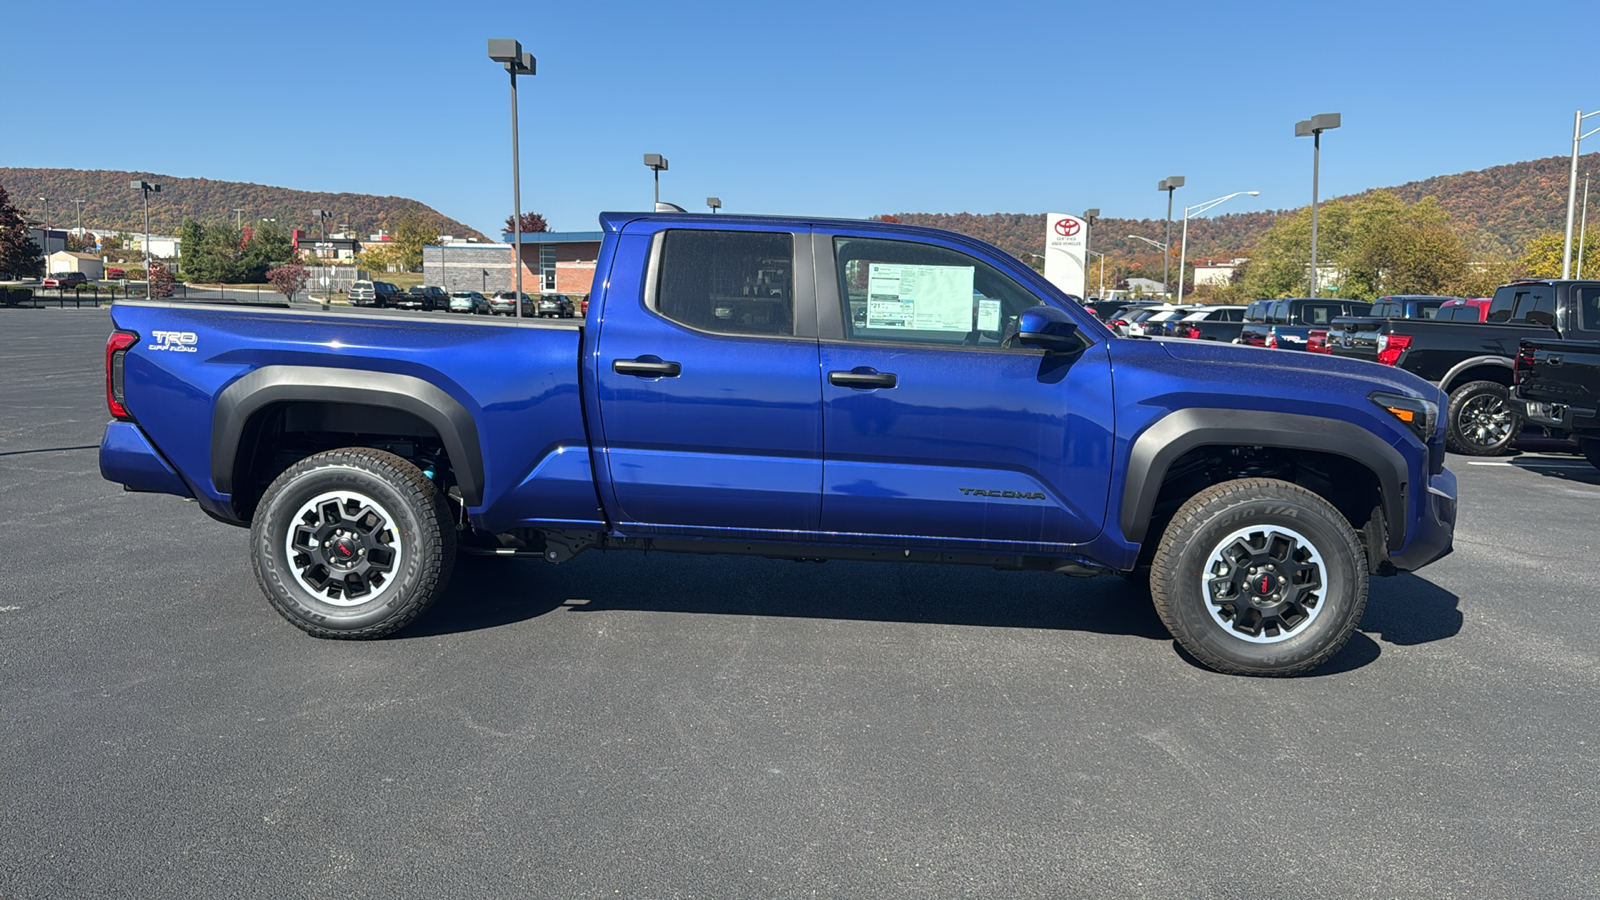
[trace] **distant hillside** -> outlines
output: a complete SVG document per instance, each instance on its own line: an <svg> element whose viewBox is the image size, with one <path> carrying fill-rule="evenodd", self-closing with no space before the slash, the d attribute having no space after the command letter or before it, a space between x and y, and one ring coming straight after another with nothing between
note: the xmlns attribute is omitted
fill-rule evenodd
<svg viewBox="0 0 1600 900"><path fill-rule="evenodd" d="M352 230L362 235L390 227L405 213L415 211L446 235L483 238L479 232L415 200L400 197L347 193L310 192L256 184L135 172L96 170L0 168L0 179L19 208L26 210L30 222L41 214L40 196L48 197L51 224L70 227L76 223L76 199L83 199L83 225L91 230L140 232L144 226L141 193L128 187L130 181L139 179L162 184L162 194L150 196L150 227L153 233L174 235L186 217L210 224L235 221L234 209L243 209L242 222L247 225L261 218L275 218L280 228L316 228L309 211L320 208L333 214L327 225L332 232L348 224Z"/></svg>
<svg viewBox="0 0 1600 900"><path fill-rule="evenodd" d="M1469 244L1482 252L1499 255L1519 255L1529 240L1539 234L1563 230L1569 157L1555 157L1436 177L1387 189L1409 202L1433 195L1468 235ZM1045 214L896 213L905 223L951 230L990 242L1026 260L1025 252L1041 253L1044 245ZM1190 259L1222 258L1247 254L1282 211L1223 215L1190 221L1189 253ZM1117 258L1160 265L1159 251L1125 236L1135 234L1164 241L1165 220L1102 218L1093 237L1093 247ZM1600 172L1600 153L1580 157L1580 171ZM1597 180L1592 193L1600 217L1600 184ZM1174 222L1173 244L1179 244L1179 229Z"/></svg>

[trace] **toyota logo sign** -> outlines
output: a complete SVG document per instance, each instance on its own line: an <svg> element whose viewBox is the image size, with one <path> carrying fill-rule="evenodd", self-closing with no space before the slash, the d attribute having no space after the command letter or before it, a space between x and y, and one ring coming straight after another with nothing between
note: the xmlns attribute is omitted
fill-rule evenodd
<svg viewBox="0 0 1600 900"><path fill-rule="evenodd" d="M1060 235L1066 237L1070 237L1078 233L1081 228L1081 224L1078 220L1069 218L1063 218L1055 222L1053 227L1055 232Z"/></svg>

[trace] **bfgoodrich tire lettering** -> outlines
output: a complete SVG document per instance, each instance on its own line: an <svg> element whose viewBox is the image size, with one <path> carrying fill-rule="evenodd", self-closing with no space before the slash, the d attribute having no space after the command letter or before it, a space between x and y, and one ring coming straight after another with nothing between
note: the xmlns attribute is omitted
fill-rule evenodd
<svg viewBox="0 0 1600 900"><path fill-rule="evenodd" d="M411 622L434 601L448 583L455 557L455 535L441 491L418 468L397 455L367 448L348 448L311 455L280 475L268 489L253 519L250 535L252 565L258 582L273 607L290 622L315 637L368 640L390 634Z"/></svg>
<svg viewBox="0 0 1600 900"><path fill-rule="evenodd" d="M1204 490L1181 507L1162 536L1151 567L1151 592L1156 610L1174 638L1196 659L1219 673L1284 677L1308 671L1332 658L1349 639L1364 610L1368 585L1366 557L1353 528L1332 506L1316 494L1288 482L1260 478L1229 481Z"/></svg>

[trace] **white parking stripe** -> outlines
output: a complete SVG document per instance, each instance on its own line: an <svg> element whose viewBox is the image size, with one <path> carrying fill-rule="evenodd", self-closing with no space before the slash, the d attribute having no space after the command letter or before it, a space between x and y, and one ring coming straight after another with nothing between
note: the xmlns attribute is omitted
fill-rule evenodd
<svg viewBox="0 0 1600 900"><path fill-rule="evenodd" d="M1571 467L1576 468L1587 468L1591 466L1586 461L1550 460L1535 460L1526 462L1492 461L1469 461L1467 465L1481 466L1528 468L1542 466L1561 468Z"/></svg>

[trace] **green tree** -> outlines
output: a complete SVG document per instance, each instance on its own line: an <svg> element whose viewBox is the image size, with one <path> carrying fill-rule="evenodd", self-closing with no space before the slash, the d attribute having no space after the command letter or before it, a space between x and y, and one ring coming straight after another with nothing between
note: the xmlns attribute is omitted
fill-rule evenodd
<svg viewBox="0 0 1600 900"><path fill-rule="evenodd" d="M422 266L424 246L436 242L439 234L437 228L429 225L420 215L414 212L408 212L399 219L395 227L393 244L396 251L396 262L403 271L414 271Z"/></svg>
<svg viewBox="0 0 1600 900"><path fill-rule="evenodd" d="M1518 268L1522 276L1534 278L1560 278L1564 245L1564 233L1553 232L1540 235L1530 240L1518 262ZM1591 231L1582 235L1584 239L1581 253L1576 246L1579 235L1574 236L1574 251L1572 259L1572 273L1575 277L1580 268L1588 278L1600 276L1600 236Z"/></svg>
<svg viewBox="0 0 1600 900"><path fill-rule="evenodd" d="M202 276L199 269L203 268L202 255L205 234L204 227L195 219L185 219L179 230L180 271L187 280L198 281L210 280Z"/></svg>
<svg viewBox="0 0 1600 900"><path fill-rule="evenodd" d="M1462 278L1468 263L1468 255L1461 236L1451 224L1449 215L1430 197L1408 207L1386 192L1378 192L1370 203L1359 210L1360 234L1345 261L1346 282L1340 296L1369 300L1379 296L1397 294L1438 294Z"/></svg>
<svg viewBox="0 0 1600 900"><path fill-rule="evenodd" d="M36 277L43 273L44 263L38 243L32 240L31 234L5 188L0 184L0 277L9 278Z"/></svg>
<svg viewBox="0 0 1600 900"><path fill-rule="evenodd" d="M269 270L292 260L294 253L291 238L274 223L264 223L259 227L253 229L251 239L245 247L242 261L243 279L248 282L259 282L267 277Z"/></svg>
<svg viewBox="0 0 1600 900"><path fill-rule="evenodd" d="M363 245L362 251L357 258L358 267L366 270L374 279L389 271L391 266L399 267L400 254L394 242L371 242Z"/></svg>

